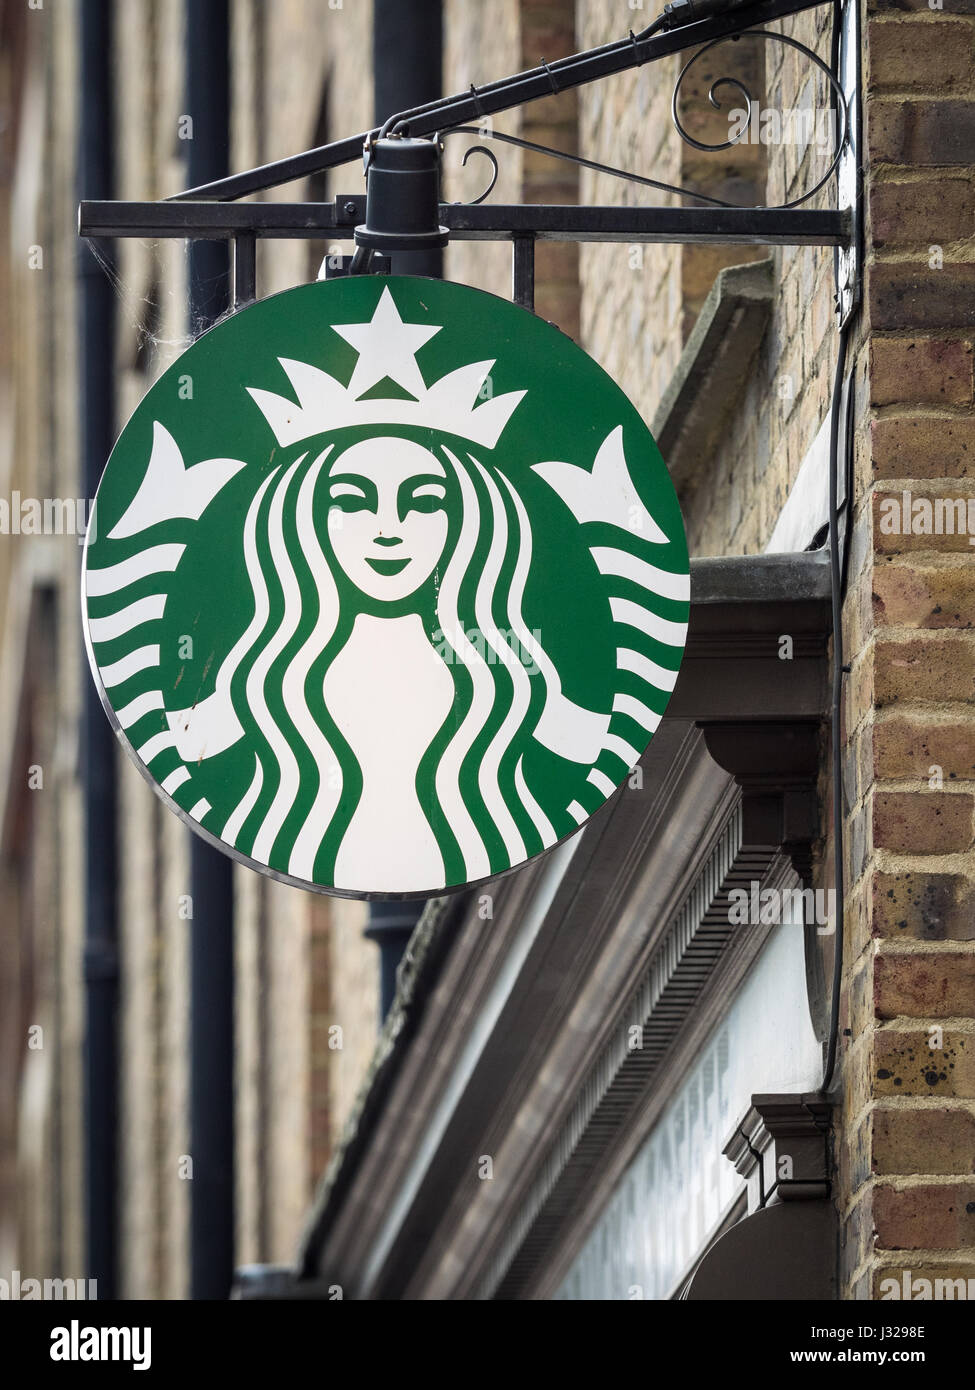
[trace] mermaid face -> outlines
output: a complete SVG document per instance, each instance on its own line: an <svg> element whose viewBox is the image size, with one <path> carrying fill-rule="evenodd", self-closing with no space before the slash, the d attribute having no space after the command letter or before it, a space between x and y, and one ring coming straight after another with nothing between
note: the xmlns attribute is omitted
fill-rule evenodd
<svg viewBox="0 0 975 1390"><path fill-rule="evenodd" d="M448 532L448 518L445 510L447 483L444 467L432 453L410 440L390 437L368 439L352 446L333 462L328 479L328 534L336 560L350 581L370 598L392 603L410 595L430 577L444 550Z"/></svg>

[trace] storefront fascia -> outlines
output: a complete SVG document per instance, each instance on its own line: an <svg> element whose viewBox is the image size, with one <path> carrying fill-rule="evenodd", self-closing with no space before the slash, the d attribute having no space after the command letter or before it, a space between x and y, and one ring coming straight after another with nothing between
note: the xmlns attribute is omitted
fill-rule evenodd
<svg viewBox="0 0 975 1390"><path fill-rule="evenodd" d="M824 553L815 552L692 562L692 620L687 653L671 707L633 779L577 835L521 871L469 895L430 902L400 971L399 989L356 1112L310 1213L297 1280L282 1272L289 1295L325 1297L338 1286L346 1298L491 1299L679 1297L715 1236L787 1206L764 1259L769 1268L799 1247L817 1253L800 1264L796 1296L830 1297L834 1236L825 1170L829 1106L816 1095L827 1023L824 978L833 939L812 921L800 926L791 889L811 888L811 844L820 831L816 791L827 683L828 567ZM735 889L751 894L773 888L793 908L779 924L735 924L730 896ZM257 1271L240 1275L243 1297L274 1292L276 1280ZM796 653L784 676L774 637L790 632ZM735 1258L729 1297L748 1296Z"/></svg>

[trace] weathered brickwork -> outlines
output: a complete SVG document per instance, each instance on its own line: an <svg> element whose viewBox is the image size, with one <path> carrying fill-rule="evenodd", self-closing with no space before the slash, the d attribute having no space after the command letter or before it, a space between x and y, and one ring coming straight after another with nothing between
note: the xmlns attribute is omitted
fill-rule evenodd
<svg viewBox="0 0 975 1390"><path fill-rule="evenodd" d="M972 135L975 22L968 6L950 6L952 14L913 4L870 6L865 98L867 226L866 316L868 381L859 421L857 518L862 572L846 603L847 659L853 662L846 713L847 736L864 752L851 820L865 825L863 856L853 866L845 977L850 1035L844 1039L845 1098L837 1154L843 1233L843 1293L849 1297L882 1297L884 1279L908 1269L913 1279L975 1277L975 859L973 855L975 788L975 566L967 528L975 423L972 415L973 231Z"/></svg>

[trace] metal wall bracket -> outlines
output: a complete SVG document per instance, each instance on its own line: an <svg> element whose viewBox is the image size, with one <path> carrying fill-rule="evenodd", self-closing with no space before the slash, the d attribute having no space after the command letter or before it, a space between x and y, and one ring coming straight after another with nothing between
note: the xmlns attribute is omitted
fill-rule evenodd
<svg viewBox="0 0 975 1390"><path fill-rule="evenodd" d="M811 51L788 36L762 30L759 26L826 4L827 0L731 0L720 12L684 24L673 14L662 16L644 32L389 118L383 131L364 132L272 164L190 189L162 202L81 202L79 231L83 237L164 237L235 240L235 308L256 299L254 247L258 237L355 239L361 253L351 269L361 270L378 249L437 246L447 238L509 241L513 246L514 301L530 309L533 302L533 253L535 240L783 245L829 245L837 247L838 302L845 321L860 291L856 0L845 0L842 42L843 82ZM710 206L655 207L531 205L437 204L439 137L492 113L511 109L556 90L566 90L685 51L704 49L746 34L764 41L778 40L802 52L826 74L842 107L850 106L843 154L837 165L841 192L838 207L818 209L799 206L815 189L780 207L737 207L700 194L694 197ZM373 193L368 210L362 195L342 195L331 204L238 203L234 200L357 160L368 149L367 174ZM691 138L677 120L682 139Z"/></svg>

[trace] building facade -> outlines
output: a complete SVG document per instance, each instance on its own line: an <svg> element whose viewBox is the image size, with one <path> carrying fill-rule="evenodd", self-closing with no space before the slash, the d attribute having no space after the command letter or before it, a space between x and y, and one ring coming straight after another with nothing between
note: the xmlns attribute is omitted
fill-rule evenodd
<svg viewBox="0 0 975 1390"><path fill-rule="evenodd" d="M539 242L534 305L609 371L652 426L680 496L692 561L692 640L669 714L618 796L570 841L503 881L427 905L400 965L397 992L380 1030L379 962L366 905L303 893L234 867L234 1265L291 1267L324 1297L582 1299L813 1296L880 1299L894 1280L975 1278L975 645L970 512L975 284L971 261L974 19L966 0L938 5L870 0L860 10L863 296L841 350L833 246ZM79 436L85 378L76 223L84 8L9 0L0 7L4 173L0 444L8 522L0 539L5 923L0 941L0 1271L84 1277L90 1236L85 1219L86 845L105 830L86 821L81 729L86 673L78 620L79 528L56 501L87 509ZM187 836L119 752L116 761L118 898L117 1291L127 1297L187 1297L193 1283L190 983L194 906ZM736 204L777 206L799 198L829 171L834 131L826 75L798 47L746 37L702 53L678 82L691 51L497 116L494 129ZM230 169L244 169L371 127L376 31L389 16L365 0L229 0L226 10ZM110 23L115 198L157 200L187 187L188 146L208 134L187 101L187 12L180 0L115 0ZM442 8L442 91L452 92L639 31L655 17L647 0L446 0ZM94 271L112 285L116 429L193 334L185 243L123 238L99 249ZM677 206L681 197L527 150L493 145L501 166L492 201ZM842 528L841 900L834 879L828 476L835 396ZM310 280L349 245L268 239L257 247L260 295ZM511 297L511 248L457 239L445 251L445 277ZM840 12L825 5L767 25L829 61ZM351 166L264 195L311 202L362 192L361 169ZM460 163L474 136L446 141L446 199L476 198L485 162ZM766 1255L780 1292L741 1282L755 1249ZM829 987L840 933L843 984L836 1021ZM246 1293L272 1287L258 1272L239 1279ZM836 206L831 178L808 205Z"/></svg>

